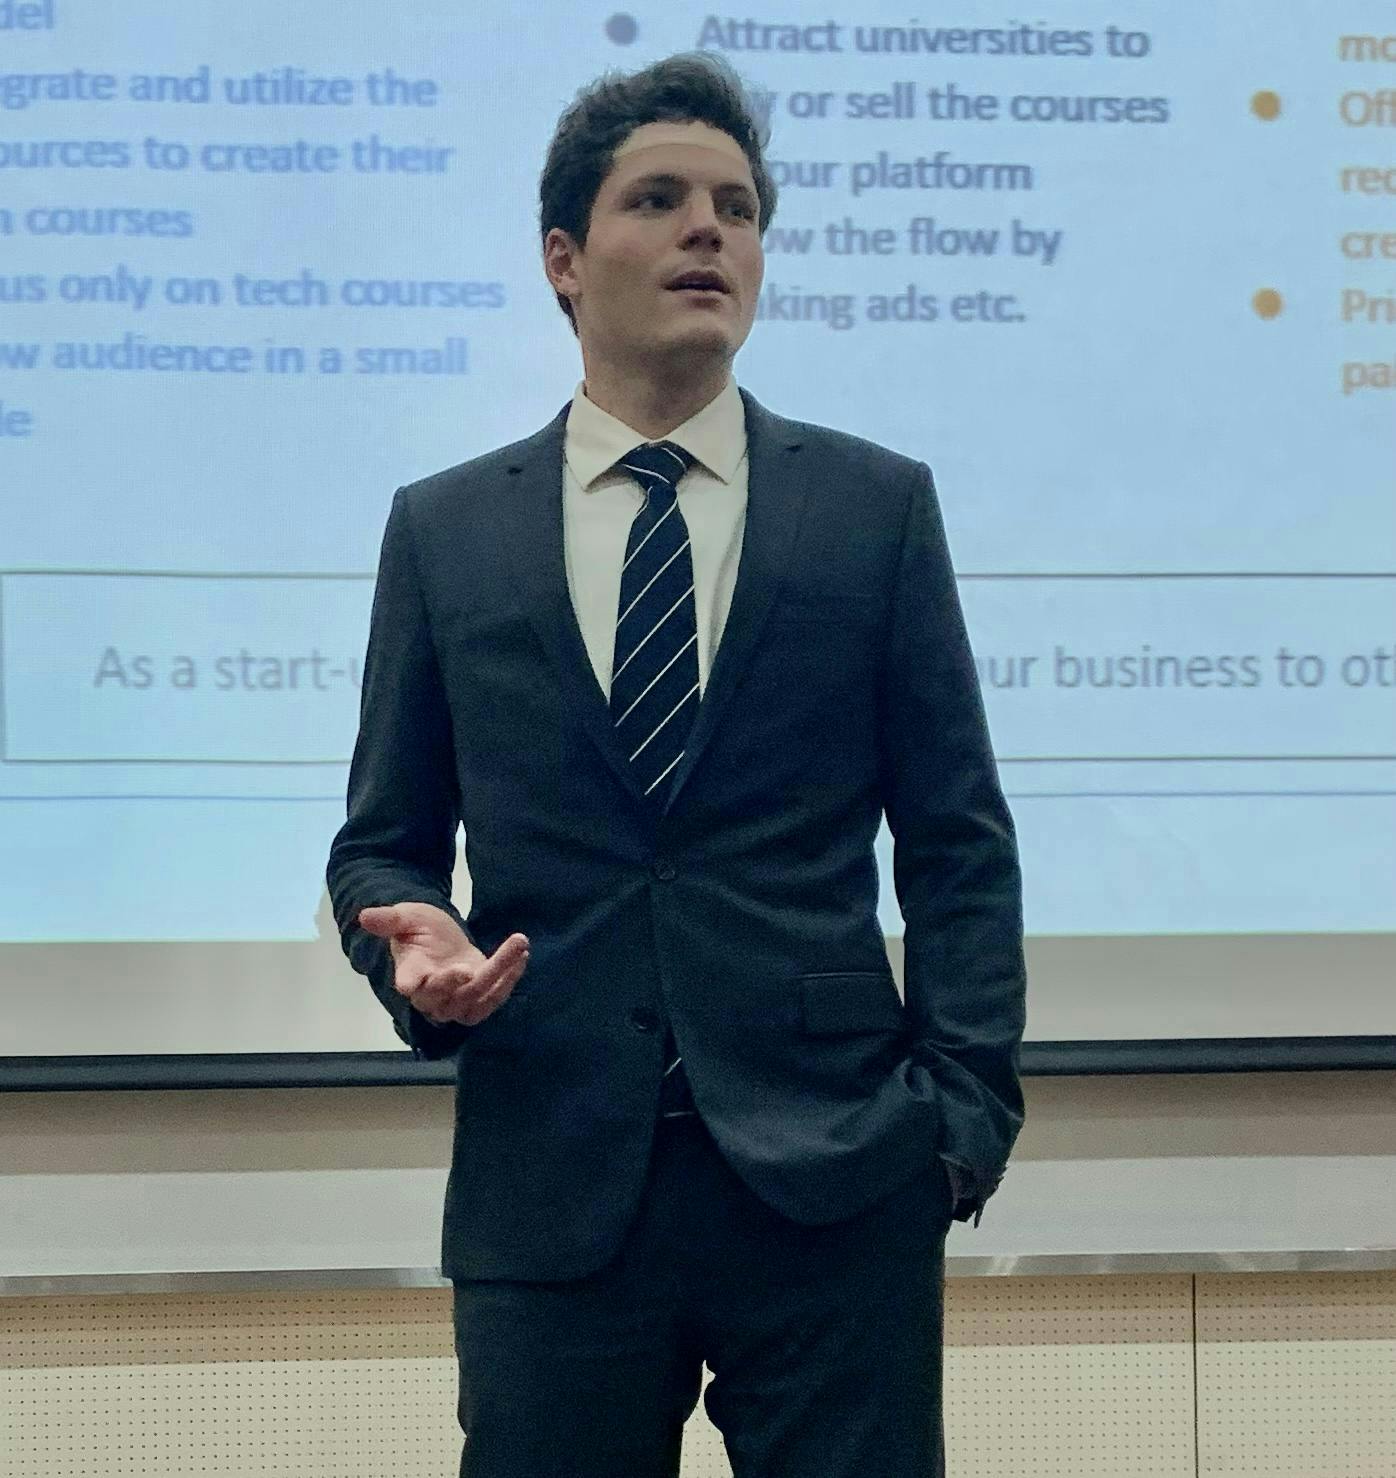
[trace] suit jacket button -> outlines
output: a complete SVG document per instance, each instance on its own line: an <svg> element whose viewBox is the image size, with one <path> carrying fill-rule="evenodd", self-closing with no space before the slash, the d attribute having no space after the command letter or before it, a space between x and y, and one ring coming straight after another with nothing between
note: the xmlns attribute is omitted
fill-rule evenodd
<svg viewBox="0 0 1396 1478"><path fill-rule="evenodd" d="M646 1008L634 1008L629 1015L630 1023L635 1030L647 1033L657 1030L659 1023L658 1013Z"/></svg>
<svg viewBox="0 0 1396 1478"><path fill-rule="evenodd" d="M654 876L661 881L671 881L676 877L677 871L673 864L666 859L658 859L652 863L651 869Z"/></svg>

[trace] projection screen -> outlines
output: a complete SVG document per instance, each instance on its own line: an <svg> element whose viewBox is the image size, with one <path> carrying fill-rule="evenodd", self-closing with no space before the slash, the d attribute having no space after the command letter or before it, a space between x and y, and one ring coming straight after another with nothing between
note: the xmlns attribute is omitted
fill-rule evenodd
<svg viewBox="0 0 1396 1478"><path fill-rule="evenodd" d="M545 4L340 1L0 0L0 1057L384 1052L402 1045L339 949L322 882L327 846L341 820L378 544L394 488L537 430L580 385L580 354L540 269L537 178L556 117L589 79L688 49L722 53L770 120L770 166L779 188L757 321L734 372L770 409L882 442L933 467L1024 864L1033 1042L1396 1038L1391 986L1396 847L1396 36L1386 0L1270 0L1240 7L1061 0L1026 19L984 0L909 9L874 0L831 11L802 0L756 15ZM883 828L881 918L895 960L903 931Z"/></svg>

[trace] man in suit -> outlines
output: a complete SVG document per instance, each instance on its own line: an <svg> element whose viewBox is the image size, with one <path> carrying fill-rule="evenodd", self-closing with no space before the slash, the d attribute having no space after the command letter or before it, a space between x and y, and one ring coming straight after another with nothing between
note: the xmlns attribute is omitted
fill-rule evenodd
<svg viewBox="0 0 1396 1478"><path fill-rule="evenodd" d="M764 128L726 64L692 54L587 88L560 120L540 184L544 270L579 339L586 376L568 405L537 434L397 491L384 533L346 822L334 843L327 877L344 946L419 1057L457 1057L455 1134L441 1262L454 1287L464 1474L474 1478L672 1478L705 1361L713 1374L704 1399L740 1478L920 1478L943 1471L940 1407L943 1243L952 1219L980 1219L1023 1120L1017 1058L1024 1017L1020 884L1012 825L999 788L930 473L925 464L853 436L776 416L732 380L732 360L753 326L774 192L762 155ZM886 812L905 927L904 1005L877 918L876 833ZM455 836L462 823L474 896L467 920L450 903Z"/></svg>

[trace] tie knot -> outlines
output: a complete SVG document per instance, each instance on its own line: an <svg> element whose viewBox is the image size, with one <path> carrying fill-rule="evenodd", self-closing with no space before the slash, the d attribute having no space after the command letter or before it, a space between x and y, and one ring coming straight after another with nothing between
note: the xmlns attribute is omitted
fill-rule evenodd
<svg viewBox="0 0 1396 1478"><path fill-rule="evenodd" d="M693 465L695 458L681 447L669 440L655 443L643 443L632 450L617 465L635 477L647 494L661 484L675 489L683 474Z"/></svg>

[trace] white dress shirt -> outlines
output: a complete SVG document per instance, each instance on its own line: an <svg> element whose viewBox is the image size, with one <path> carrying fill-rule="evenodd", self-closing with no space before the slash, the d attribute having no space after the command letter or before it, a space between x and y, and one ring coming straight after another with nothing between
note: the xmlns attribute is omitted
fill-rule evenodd
<svg viewBox="0 0 1396 1478"><path fill-rule="evenodd" d="M575 391L565 429L563 491L565 564L570 593L581 633L600 688L609 700L622 569L630 528L645 496L637 479L614 464L648 439L588 400L583 381ZM744 405L732 377L715 398L666 437L697 459L677 487L678 506L688 528L693 567L700 693L704 689L730 607L742 545L748 489L748 468Z"/></svg>

